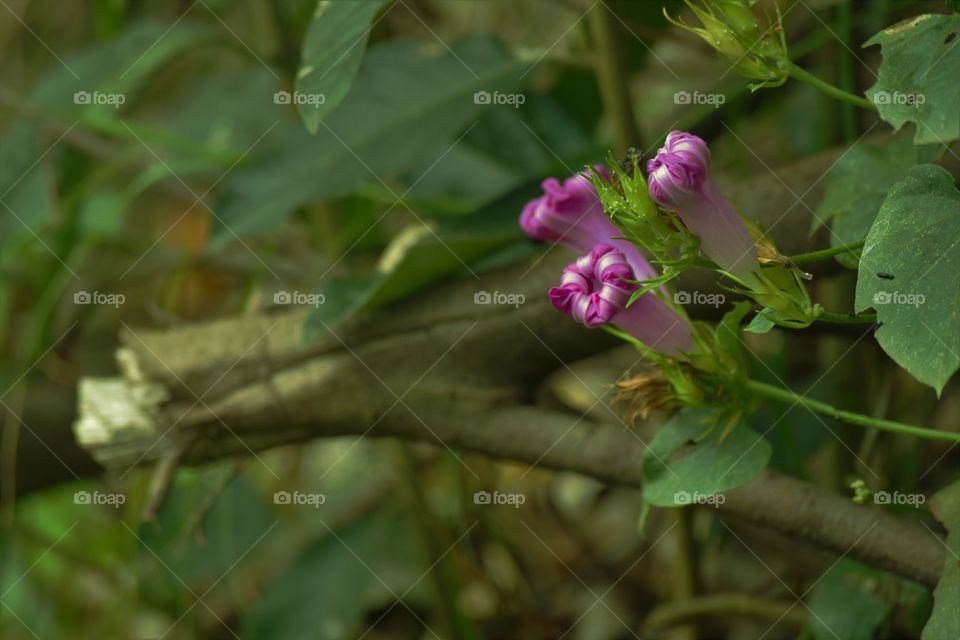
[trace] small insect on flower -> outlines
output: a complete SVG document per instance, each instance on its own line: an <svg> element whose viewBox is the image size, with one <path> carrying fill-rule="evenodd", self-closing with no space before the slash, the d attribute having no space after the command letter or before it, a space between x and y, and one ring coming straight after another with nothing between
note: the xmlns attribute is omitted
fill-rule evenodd
<svg viewBox="0 0 960 640"><path fill-rule="evenodd" d="M634 147L630 147L627 151L626 155L618 162L619 167L627 177L632 178L640 162L643 153ZM619 195L624 196L624 190L620 178L618 174L614 174L609 181L612 187Z"/></svg>

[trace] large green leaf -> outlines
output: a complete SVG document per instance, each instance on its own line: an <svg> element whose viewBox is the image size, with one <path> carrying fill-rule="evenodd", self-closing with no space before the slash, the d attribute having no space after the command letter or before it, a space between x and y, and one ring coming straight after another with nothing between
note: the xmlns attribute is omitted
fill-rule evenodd
<svg viewBox="0 0 960 640"><path fill-rule="evenodd" d="M890 612L890 605L878 591L884 573L845 558L834 565L817 583L811 595L808 605L811 611L810 626L815 640L874 640L879 626Z"/></svg>
<svg viewBox="0 0 960 640"><path fill-rule="evenodd" d="M176 57L209 41L212 31L207 27L203 27L184 21L174 29L165 24L148 22L133 25L113 40L66 59L65 65L57 65L36 87L31 95L31 102L63 112L78 113L91 120L108 120L119 111L112 104L96 104L92 94L123 94L124 101L120 108L126 108L134 101L134 93L146 80ZM77 92L85 92L92 97L87 103L76 96Z"/></svg>
<svg viewBox="0 0 960 640"><path fill-rule="evenodd" d="M855 243L864 239L892 185L902 179L913 165L917 164L923 148L914 146L908 136L900 136L894 140L882 145L859 143L850 148L829 171L826 177L824 197L817 209L814 227L830 222L830 244L834 247ZM849 268L857 268L859 257L856 252L837 255L838 262Z"/></svg>
<svg viewBox="0 0 960 640"><path fill-rule="evenodd" d="M938 394L960 364L960 236L960 197L950 173L938 165L921 165L911 169L906 178L892 187L867 237L861 258L856 295L856 312L872 307L876 309L881 325L874 335L887 354L919 380L935 388Z"/></svg>
<svg viewBox="0 0 960 640"><path fill-rule="evenodd" d="M0 141L0 199L3 203L0 207L0 244L7 246L26 236L32 243L35 234L42 234L44 223L52 217L55 205L53 198L54 188L49 174L41 160L47 148L56 139L44 140L31 124L19 122L11 127Z"/></svg>
<svg viewBox="0 0 960 640"><path fill-rule="evenodd" d="M359 69L366 47L371 21L387 0L361 0L350 2L337 2L326 0L319 2L304 40L301 63L297 75L296 89L297 107L309 131L315 134L322 118L336 107L347 94ZM310 96L322 96L322 99L302 100Z"/></svg>
<svg viewBox="0 0 960 640"><path fill-rule="evenodd" d="M960 481L956 481L936 494L931 501L932 511L948 530L947 551L943 574L934 592L934 609L930 618L922 633L922 640L954 640L960 636L960 563L957 559L960 554Z"/></svg>
<svg viewBox="0 0 960 640"><path fill-rule="evenodd" d="M478 91L503 91L517 83L526 66L506 54L496 41L486 38L472 38L455 45L452 52L409 41L393 41L370 50L352 91L313 137L300 130L287 133L282 146L250 166L239 168L229 177L218 206L219 220L239 235L273 229L293 209L312 201L345 195L362 184L384 180L428 159L439 159L454 141L454 136L488 108L511 108L501 105L478 104L473 95ZM217 245L234 237L221 228Z"/></svg>
<svg viewBox="0 0 960 640"><path fill-rule="evenodd" d="M876 104L881 117L898 129L908 122L916 123L915 143L946 143L960 138L960 81L960 49L958 35L960 31L960 15L926 14L902 22L877 33L864 46L881 44L884 62L879 66L877 82L866 94Z"/></svg>
<svg viewBox="0 0 960 640"><path fill-rule="evenodd" d="M204 473L188 470L179 471L164 503L153 521L141 524L136 542L145 547L139 554L145 566L152 567L156 574L149 582L149 589L179 591L183 588L171 571L188 584L208 584L223 574L247 551L251 551L251 558L257 557L255 551L265 552L270 546L252 547L276 522L248 475L242 475L229 479L233 471L229 465L221 463L210 468ZM207 498L211 486L226 478L230 480L196 531L182 539L184 528ZM169 569L157 564L158 556Z"/></svg>
<svg viewBox="0 0 960 640"><path fill-rule="evenodd" d="M274 93L276 89L276 80L262 65L256 64L235 69L228 69L200 78L185 91L186 98L167 114L162 122L163 131L200 144L212 151L227 152L237 157L252 147L256 150L269 149L274 136L264 139L264 135L283 115L281 108L274 104Z"/></svg>
<svg viewBox="0 0 960 640"><path fill-rule="evenodd" d="M397 595L422 597L419 593L407 594L407 589L415 584L424 567L411 523L408 518L380 511L332 532L308 547L268 586L263 598L244 614L241 625L243 637L252 640L344 640L357 637L365 614L369 608L388 604ZM421 591L427 582L420 581Z"/></svg>
<svg viewBox="0 0 960 640"><path fill-rule="evenodd" d="M644 508L651 506L674 507L710 500L711 497L749 482L766 466L771 454L771 447L766 440L743 423L738 424L723 437L725 424L716 425L717 416L716 411L686 408L680 411L660 429L650 444L643 462L644 483L643 488Z"/></svg>
<svg viewBox="0 0 960 640"><path fill-rule="evenodd" d="M517 108L496 108L486 111L468 131L461 142L450 150L439 164L432 160L410 170L409 182L413 184L406 200L412 204L420 201L429 207L431 214L462 214L470 212L517 188L524 183L536 179L537 184L547 175L564 175L572 168L578 169L604 155L605 151L595 143L587 132L562 103L548 94L526 90L524 103Z"/></svg>

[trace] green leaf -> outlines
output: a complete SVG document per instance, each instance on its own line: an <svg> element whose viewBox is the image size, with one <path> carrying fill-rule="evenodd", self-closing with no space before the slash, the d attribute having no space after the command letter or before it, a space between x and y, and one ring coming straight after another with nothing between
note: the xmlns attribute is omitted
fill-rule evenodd
<svg viewBox="0 0 960 640"><path fill-rule="evenodd" d="M185 92L186 99L172 108L163 126L164 132L195 142L212 151L232 154L230 165L249 149L256 150L268 148L274 136L264 136L283 114L282 108L274 103L276 80L263 66L257 64L236 69L225 69L214 74L203 76ZM184 151L196 153L195 148Z"/></svg>
<svg viewBox="0 0 960 640"><path fill-rule="evenodd" d="M80 112L84 118L114 120L118 111L131 105L135 96L133 94L148 78L176 57L209 41L212 30L186 21L172 30L168 24L146 22L133 25L109 42L96 46L66 60L64 65L55 65L52 72L41 81L31 95L31 102L72 114ZM104 94L122 94L125 100L119 109L110 104L96 104L92 94L97 92ZM77 97L77 92L85 92L92 97L87 103Z"/></svg>
<svg viewBox="0 0 960 640"><path fill-rule="evenodd" d="M54 140L44 141L32 125L25 122L18 122L11 127L0 141L0 196L5 206L0 206L0 244L7 246L24 237L34 240L34 234L42 234L47 221L52 218L56 204L53 198L55 188L43 162L39 162L47 146Z"/></svg>
<svg viewBox="0 0 960 640"><path fill-rule="evenodd" d="M366 47L372 19L387 0L361 0L350 2L320 1L305 36L300 67L297 74L296 89L297 107L309 131L315 134L322 118L333 110L346 96L359 69ZM317 97L309 100L304 98Z"/></svg>
<svg viewBox="0 0 960 640"><path fill-rule="evenodd" d="M831 568L816 585L808 603L811 612L810 627L815 640L873 640L880 625L890 612L890 606L878 591L885 572L872 569L845 557Z"/></svg>
<svg viewBox="0 0 960 640"><path fill-rule="evenodd" d="M660 429L650 444L643 461L644 483L643 488L644 506L674 507L701 501L749 482L766 466L771 454L771 448L768 442L744 423L737 424L723 437L725 424L716 424L717 412L710 410L686 408L680 411Z"/></svg>
<svg viewBox="0 0 960 640"><path fill-rule="evenodd" d="M908 136L900 136L887 144L879 145L859 143L849 148L829 171L825 181L825 192L815 215L814 230L823 224L830 223L830 246L837 247L861 241L865 238L891 186L905 176L911 167L917 164L923 148L914 146ZM836 257L844 267L855 269L859 263L858 256L845 253Z"/></svg>
<svg viewBox="0 0 960 640"><path fill-rule="evenodd" d="M321 286L318 292L323 298L323 304L317 306L315 311L309 315L305 328L304 338L310 339L323 329L335 326L353 316L367 305L384 280L385 275L378 271L370 274L355 274L332 277Z"/></svg>
<svg viewBox="0 0 960 640"><path fill-rule="evenodd" d="M422 572L423 563L412 524L408 518L380 511L328 534L302 551L268 587L264 595L242 618L242 637L257 640L343 640L356 637L369 608L383 606L394 600L393 594L403 594L409 600L418 593L406 594ZM420 591L426 588L425 580L420 586Z"/></svg>
<svg viewBox="0 0 960 640"><path fill-rule="evenodd" d="M954 640L960 637L960 609L957 605L960 600L960 562L956 559L960 553L960 481L957 481L935 494L931 501L931 507L938 520L949 530L946 545L948 547L943 574L934 592L934 607L932 615L923 630L922 640Z"/></svg>
<svg viewBox="0 0 960 640"><path fill-rule="evenodd" d="M744 331L759 334L765 334L772 330L776 325L770 318L768 314L776 313L774 309L764 308L759 311L744 329Z"/></svg>
<svg viewBox="0 0 960 640"><path fill-rule="evenodd" d="M718 348L736 360L741 353L742 343L740 336L740 326L744 318L751 308L751 303L744 301L737 301L732 309L726 312L715 330L715 342Z"/></svg>
<svg viewBox="0 0 960 640"><path fill-rule="evenodd" d="M878 70L878 81L866 94L877 107L881 118L898 129L908 122L916 123L915 144L947 143L960 138L960 85L960 46L957 46L960 27L960 15L926 14L902 22L881 31L863 45L881 44L883 61Z"/></svg>
<svg viewBox="0 0 960 640"><path fill-rule="evenodd" d="M218 204L219 229L213 246L221 245L234 236L222 227L227 226L239 235L271 230L295 208L313 201L342 196L367 183L378 184L422 162L439 160L454 141L453 136L472 122L487 108L511 108L501 105L478 104L473 98L476 91L503 91L517 83L527 66L507 55L496 41L486 38L472 38L455 45L452 52L428 48L416 41L393 41L370 50L352 91L313 137L300 130L288 132L283 142L248 167L238 167L229 177Z"/></svg>
<svg viewBox="0 0 960 640"><path fill-rule="evenodd" d="M473 211L529 181L535 181L534 197L540 193L539 185L545 175L566 174L569 167L581 168L589 161L601 156L603 152L563 104L546 94L527 89L525 103L517 108L507 107L489 109L438 164L434 158L410 171L408 196L404 199L413 206L420 200L426 204L433 215L447 213L462 214Z"/></svg>
<svg viewBox="0 0 960 640"><path fill-rule="evenodd" d="M906 178L892 187L867 237L861 258L857 284L855 310L859 312L871 307L876 310L881 325L874 335L885 352L920 381L933 387L939 393L960 364L960 320L957 313L960 300L957 275L960 271L960 197L950 173L938 165L921 165L911 169Z"/></svg>
<svg viewBox="0 0 960 640"><path fill-rule="evenodd" d="M250 559L257 557L256 552L265 553L269 547L253 548L258 539L273 526L275 521L249 475L240 475L229 479L233 471L228 463L219 463L204 472L188 469L178 471L169 494L153 522L142 523L138 532L139 540L131 540L141 546L140 557L145 567L151 567L155 574L148 582L151 590L177 590L183 586L170 570L187 584L202 584L206 581L214 580L228 570L245 551L251 550ZM182 538L185 526L207 499L211 485L225 478L229 480L209 512L192 535ZM168 568L158 564L158 556Z"/></svg>

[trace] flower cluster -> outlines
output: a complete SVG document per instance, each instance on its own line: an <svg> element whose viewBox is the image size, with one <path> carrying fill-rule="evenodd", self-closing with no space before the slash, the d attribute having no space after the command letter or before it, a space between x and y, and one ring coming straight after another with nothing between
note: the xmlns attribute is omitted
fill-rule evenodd
<svg viewBox="0 0 960 640"><path fill-rule="evenodd" d="M560 285L551 289L548 296L555 307L587 327L612 327L657 353L699 368L715 368L703 360L717 355L709 340L705 340L683 312L664 297L666 289L660 285L693 261L669 255L671 249L693 247L692 253L703 256L697 264L709 266L738 285L737 290L764 306L763 317L771 323L797 327L812 323L815 312L795 269L791 270L787 261L769 258L780 255L758 227L743 218L721 191L710 173L710 151L705 141L689 133L674 131L647 165L647 182L638 170L629 176L616 168L614 181L602 167L593 167L593 182L586 171L562 181L552 177L542 182L543 195L526 204L519 222L527 234L536 240L564 244L582 255L563 271ZM668 270L660 277L635 244L608 218L610 214ZM678 240L663 239L664 230ZM642 187L643 198L636 195Z"/></svg>
<svg viewBox="0 0 960 640"><path fill-rule="evenodd" d="M597 192L585 171L562 182L552 177L542 183L544 194L528 203L521 214L520 223L525 232L536 240L563 244L583 254L578 260L564 269L560 286L550 290L550 299L556 308L588 327L611 325L625 332L650 349L668 356L680 357L693 346L693 336L687 318L651 291L645 292L631 303L640 282L656 278L656 271L633 243L621 238L621 232L605 214ZM609 177L600 166L593 168L600 176Z"/></svg>

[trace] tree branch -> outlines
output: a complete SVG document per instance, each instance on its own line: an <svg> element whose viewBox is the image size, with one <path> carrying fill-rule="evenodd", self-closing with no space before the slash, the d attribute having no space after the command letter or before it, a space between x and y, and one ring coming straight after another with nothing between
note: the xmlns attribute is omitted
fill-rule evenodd
<svg viewBox="0 0 960 640"><path fill-rule="evenodd" d="M578 419L577 415L533 403L542 381L566 362L593 356L613 345L603 332L583 330L573 323L558 322L554 311L543 302L531 302L518 308L473 305L473 293L477 290L521 291L534 301L545 284L539 280L547 268L520 280L509 270L447 286L332 332L313 345L300 340L301 311L234 319L164 331L125 330L119 356L123 378L81 380L80 416L76 426L77 440L106 467L123 468L156 460L182 446L184 461L196 463L323 437L358 435L416 440L559 470L575 471L613 483L639 487L642 480L641 462L646 448L639 436L622 425ZM943 547L926 528L770 470L748 485L729 492L719 511L930 585L937 583L944 561ZM607 380L614 380L624 367L614 365Z"/></svg>

